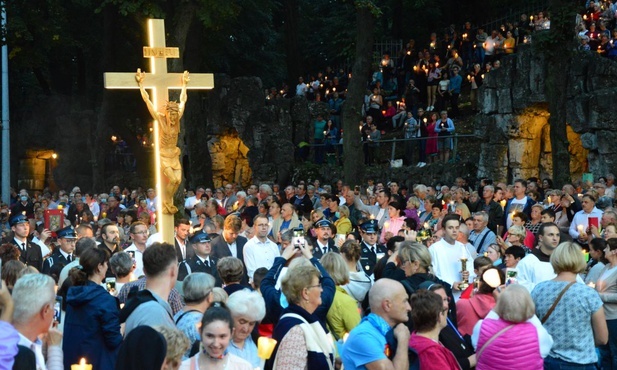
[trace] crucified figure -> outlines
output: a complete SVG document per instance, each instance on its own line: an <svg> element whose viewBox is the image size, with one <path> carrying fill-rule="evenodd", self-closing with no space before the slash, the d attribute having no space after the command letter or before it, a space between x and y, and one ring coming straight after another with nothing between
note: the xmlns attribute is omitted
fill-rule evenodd
<svg viewBox="0 0 617 370"><path fill-rule="evenodd" d="M182 77L182 88L180 96L180 103L170 101L157 112L146 91L143 85L145 74L138 69L135 77L140 89L142 97L146 104L151 115L157 123L159 128L159 141L161 169L164 179L164 183L162 187L162 195L163 213L168 214L175 214L178 210L173 203L173 199L182 179L182 169L180 161L181 150L177 146L178 137L180 130L180 120L183 114L187 99L186 88L189 81L189 74L186 70Z"/></svg>

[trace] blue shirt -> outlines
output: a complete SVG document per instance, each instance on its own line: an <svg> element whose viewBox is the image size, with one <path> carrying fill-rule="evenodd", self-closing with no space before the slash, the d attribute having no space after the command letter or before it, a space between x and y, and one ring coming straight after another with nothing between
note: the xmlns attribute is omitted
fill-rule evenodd
<svg viewBox="0 0 617 370"><path fill-rule="evenodd" d="M386 359L385 350L387 342L385 337L370 321L365 318L358 326L351 331L348 338L343 347L342 356L341 356L345 370L359 370L366 369L366 364L384 359ZM371 315L376 319L381 321L383 325L388 326L388 324L380 317L376 315Z"/></svg>
<svg viewBox="0 0 617 370"><path fill-rule="evenodd" d="M450 78L450 90L454 93L460 94L461 90L462 81L462 77L459 75L457 75Z"/></svg>
<svg viewBox="0 0 617 370"><path fill-rule="evenodd" d="M250 336L245 339L243 349L239 348L232 340L229 343L228 349L229 353L233 354L251 363L253 368L261 368L261 361L258 355L258 351L257 347Z"/></svg>

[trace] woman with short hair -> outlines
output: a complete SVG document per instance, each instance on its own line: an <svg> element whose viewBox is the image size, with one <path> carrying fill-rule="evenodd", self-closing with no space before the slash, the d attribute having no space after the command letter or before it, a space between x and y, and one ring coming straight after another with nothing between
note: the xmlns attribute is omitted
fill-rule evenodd
<svg viewBox="0 0 617 370"><path fill-rule="evenodd" d="M116 296L124 284L130 282L133 276L133 271L135 270L135 266L133 262L133 258L126 252L120 252L114 254L109 261L109 265L116 278L115 285L115 291L111 293Z"/></svg>
<svg viewBox="0 0 617 370"><path fill-rule="evenodd" d="M240 284L244 276L244 265L242 261L235 257L222 257L217 264L217 271L224 285L223 289L230 295L239 290L245 289L246 287Z"/></svg>
<svg viewBox="0 0 617 370"><path fill-rule="evenodd" d="M586 265L581 248L573 242L564 242L559 245L550 256L550 262L557 275L554 279L538 283L530 294L536 306L536 315L540 318L544 326L554 339L554 343L550 352L544 362L546 370L559 369L563 366L570 366L577 369L596 369L597 358L595 346L607 344L608 338L608 333L602 299L595 290L583 284L577 284L577 275L584 270Z"/></svg>
<svg viewBox="0 0 617 370"><path fill-rule="evenodd" d="M240 290L230 295L227 301L227 306L231 313L234 323L234 329L228 350L237 356L251 363L253 368L259 368L261 359L258 356L258 350L255 342L257 337L253 338L252 334L257 334L254 330L255 326L264 318L266 311L265 303L263 297L257 292L246 290Z"/></svg>
<svg viewBox="0 0 617 370"><path fill-rule="evenodd" d="M358 269L358 263L361 257L361 247L359 242L355 240L346 240L340 248L340 253L346 264L349 277L349 282L343 286L346 292L358 302L363 302L372 284L370 277L363 271Z"/></svg>
<svg viewBox="0 0 617 370"><path fill-rule="evenodd" d="M347 235L351 232L353 227L349 218L350 214L349 208L345 205L340 205L338 211L340 218L333 223L336 228L337 234Z"/></svg>
<svg viewBox="0 0 617 370"><path fill-rule="evenodd" d="M480 320L474 327L472 341L477 351L477 370L490 369L512 369L516 368L534 370L543 370L543 358L547 356L554 341L535 315L535 306L527 289L520 285L512 284L501 293L493 310L491 310L484 320ZM516 356L510 355L516 352Z"/></svg>
<svg viewBox="0 0 617 370"><path fill-rule="evenodd" d="M420 369L425 370L460 370L460 367L453 354L439 342L439 334L443 328L447 326L447 315L448 309L443 307L442 298L436 293L426 290L419 290L410 298L411 308L411 316L415 330L412 334L409 341L409 346L417 353Z"/></svg>
<svg viewBox="0 0 617 370"><path fill-rule="evenodd" d="M200 339L200 335L198 329L198 325L204 313L212 303L213 299L213 290L215 283L215 278L206 273L198 272L189 274L183 281L182 286L183 296L185 304L181 311L177 312L174 317L174 321L177 327L186 335L190 342L191 347L185 352L183 358L185 359L190 357L193 348Z"/></svg>
<svg viewBox="0 0 617 370"><path fill-rule="evenodd" d="M331 278L326 273L320 282L320 271L314 266L301 265L293 268L293 273L287 273L282 280L282 290L289 304L276 326L272 337L277 340L277 344L271 357L266 363L265 369L334 369L334 350L332 342L326 334L315 312L322 303L322 282L329 279L332 284Z"/></svg>
<svg viewBox="0 0 617 370"><path fill-rule="evenodd" d="M336 290L332 304L327 314L327 324L331 332L336 340L341 339L360 323L360 315L357 308L359 303L347 293L343 286L349 283L349 275L345 260L339 253L329 252L320 258L320 262L333 279L336 286Z"/></svg>

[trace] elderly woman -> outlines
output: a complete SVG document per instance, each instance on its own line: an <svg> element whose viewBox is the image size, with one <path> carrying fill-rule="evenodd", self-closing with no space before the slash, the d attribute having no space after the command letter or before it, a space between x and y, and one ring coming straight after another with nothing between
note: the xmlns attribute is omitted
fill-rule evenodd
<svg viewBox="0 0 617 370"><path fill-rule="evenodd" d="M404 227L405 219L406 218L401 205L398 201L391 201L388 206L388 211L389 219L384 223L379 240L380 243L384 244L393 236L397 235L399 230Z"/></svg>
<svg viewBox="0 0 617 370"><path fill-rule="evenodd" d="M439 335L443 328L447 327L447 309L443 307L443 302L441 297L437 294L433 292L425 290L421 290L411 296L411 316L415 330L412 334L409 341L409 346L418 354L419 366L421 370L459 370L460 366L452 353L439 342Z"/></svg>
<svg viewBox="0 0 617 370"><path fill-rule="evenodd" d="M488 313L495 305L495 299L493 292L497 287L505 283L505 278L504 274L501 270L494 267L490 267L483 272L478 282L478 288L476 294L468 299L461 299L456 303L457 307L457 314L458 328L462 335L471 335L475 324L480 320L485 318ZM492 279L498 279L494 283Z"/></svg>
<svg viewBox="0 0 617 370"><path fill-rule="evenodd" d="M496 240L502 252L505 252L506 249L511 246L518 246L523 247L527 252L530 248L524 243L527 231L523 226L518 225L514 225L509 228L507 232L504 236L504 238L497 236Z"/></svg>
<svg viewBox="0 0 617 370"><path fill-rule="evenodd" d="M115 253L109 260L109 264L116 278L114 292L111 292L115 297L123 285L133 280L133 272L136 268L130 255L126 252Z"/></svg>
<svg viewBox="0 0 617 370"><path fill-rule="evenodd" d="M405 279L401 281L409 295L420 289L420 285L427 281L439 284L443 286L450 300L449 304L451 320L456 322L456 307L450 284L443 281L433 274L431 270L432 263L431 256L427 247L419 243L415 242L405 241L400 246L398 252L393 253L389 258L383 273L383 278L397 278L396 270L399 268L404 271Z"/></svg>
<svg viewBox="0 0 617 370"><path fill-rule="evenodd" d="M351 232L353 227L349 218L350 213L349 208L345 205L340 205L338 211L340 218L334 222L334 227L335 225L338 234L347 235Z"/></svg>
<svg viewBox="0 0 617 370"><path fill-rule="evenodd" d="M251 334L256 334L254 331L255 326L264 318L266 310L264 300L261 295L257 292L245 290L241 290L230 295L227 301L227 306L231 313L234 323L234 329L229 348L229 352L251 363L253 368L260 368L260 363L256 343Z"/></svg>
<svg viewBox="0 0 617 370"><path fill-rule="evenodd" d="M349 282L343 286L346 292L358 302L363 302L366 296L371 287L372 282L369 276L363 271L358 269L358 265L361 255L361 247L359 242L354 240L346 240L340 248L340 253L346 264L349 277Z"/></svg>
<svg viewBox="0 0 617 370"><path fill-rule="evenodd" d="M315 312L322 304L322 281L327 280L333 280L325 274L320 281L320 271L314 266L303 265L294 268L293 273L286 274L282 282L282 291L290 305L284 311L274 330L273 337L278 342L271 357L267 362L265 369L269 370L273 368L280 369L334 369L334 350L332 342L325 332Z"/></svg>
<svg viewBox="0 0 617 370"><path fill-rule="evenodd" d="M576 283L578 274L584 270L586 265L581 248L573 242L564 242L559 245L550 256L550 262L557 276L553 279L539 283L530 294L536 306L536 314L541 320L544 326L555 341L549 355L545 360L545 369L560 369L566 366L578 369L596 369L597 356L594 345L605 345L608 340L608 332L602 300L595 290L585 285Z"/></svg>
<svg viewBox="0 0 617 370"><path fill-rule="evenodd" d="M501 293L493 310L489 312L485 319L480 321L475 325L471 341L477 350L477 370L490 369L519 369L543 370L543 359L548 355L553 343L552 338L535 315L535 306L527 289L520 285L512 284ZM513 352L517 356L512 356Z"/></svg>
<svg viewBox="0 0 617 370"><path fill-rule="evenodd" d="M343 286L349 283L349 275L345 260L339 253L329 252L324 255L320 260L323 266L333 279L336 286L336 291L332 305L329 310L327 316L327 323L330 330L336 340L341 339L355 327L360 323L360 315L357 309L359 303L354 298L347 293Z"/></svg>
<svg viewBox="0 0 617 370"><path fill-rule="evenodd" d="M235 257L224 257L217 263L217 271L223 283L223 289L230 295L239 290L245 289L246 287L240 284L244 276L244 265L241 260Z"/></svg>
<svg viewBox="0 0 617 370"><path fill-rule="evenodd" d="M603 306L606 318L609 335L609 344L600 348L602 356L602 364L604 369L617 369L617 272L617 239L613 238L607 240L604 252L607 263L601 270L595 286L604 304Z"/></svg>
<svg viewBox="0 0 617 370"><path fill-rule="evenodd" d="M182 310L176 313L174 317L174 321L178 329L182 331L190 341L191 347L184 354L183 358L185 359L191 356L191 354L196 353L196 342L199 342L200 336L198 329L198 325L204 313L211 304L213 299L212 292L215 284L215 280L210 274L199 272L188 274L182 283L183 294L185 305Z"/></svg>

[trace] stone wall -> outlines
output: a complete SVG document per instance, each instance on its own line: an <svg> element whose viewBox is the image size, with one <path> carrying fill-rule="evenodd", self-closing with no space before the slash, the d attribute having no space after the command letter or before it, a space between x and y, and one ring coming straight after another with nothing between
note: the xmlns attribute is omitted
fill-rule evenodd
<svg viewBox="0 0 617 370"><path fill-rule="evenodd" d="M477 177L485 176L501 181L509 181L518 177L552 177L552 163L550 139L549 113L545 93L545 80L548 67L541 54L536 54L532 48L523 46L520 52L502 59L502 67L487 74L479 95L480 113L476 116L475 133L483 138ZM570 168L572 180L579 180L584 172L592 172L595 178L617 170L617 148L613 144L617 138L617 116L610 112L617 100L617 63L588 52L575 55L571 61L571 73L562 77L569 79L568 104L567 114L569 149L571 155Z"/></svg>

